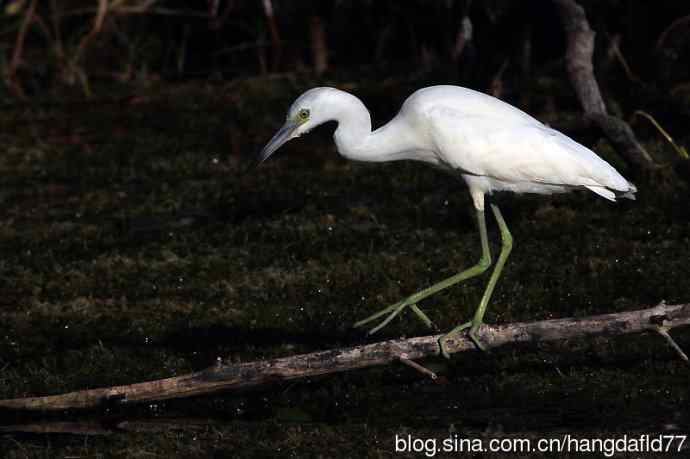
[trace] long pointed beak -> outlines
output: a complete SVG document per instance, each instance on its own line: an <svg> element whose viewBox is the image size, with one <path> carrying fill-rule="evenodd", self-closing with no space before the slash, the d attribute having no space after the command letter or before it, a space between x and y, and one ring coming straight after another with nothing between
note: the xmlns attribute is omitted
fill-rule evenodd
<svg viewBox="0 0 690 459"><path fill-rule="evenodd" d="M291 139L294 132L299 126L294 120L287 120L283 126L278 131L258 154L254 159L247 169L248 171L253 169L259 165L268 158L284 144Z"/></svg>

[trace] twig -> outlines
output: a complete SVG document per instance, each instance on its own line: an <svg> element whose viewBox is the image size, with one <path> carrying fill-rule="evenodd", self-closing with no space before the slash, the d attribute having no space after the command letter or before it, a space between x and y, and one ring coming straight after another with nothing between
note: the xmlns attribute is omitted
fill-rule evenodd
<svg viewBox="0 0 690 459"><path fill-rule="evenodd" d="M671 136L656 120L653 116L641 110L636 110L633 114L633 116L641 116L649 120L662 135L672 146L676 151L682 159L689 159L690 157L686 148L677 144Z"/></svg>
<svg viewBox="0 0 690 459"><path fill-rule="evenodd" d="M432 335L405 339L392 340L349 348L329 350L262 361L215 365L201 371L180 376L128 385L79 391L58 395L0 400L0 408L13 410L48 411L110 407L114 404L138 403L202 395L345 371L389 364L401 361L400 357L409 360L438 356L440 352L438 341L441 335ZM488 349L508 344L538 342L597 336L611 336L657 330L660 325L669 329L690 324L690 304L667 305L663 303L647 309L580 318L570 318L492 326L482 326L479 331L479 338ZM459 335L447 341L447 350L451 353L456 353L476 350L474 343L463 335Z"/></svg>
<svg viewBox="0 0 690 459"><path fill-rule="evenodd" d="M462 55L467 45L471 43L473 39L473 26L471 20L466 13L462 18L459 28L456 34L455 43L451 50L451 58L454 62L458 62Z"/></svg>
<svg viewBox="0 0 690 459"><path fill-rule="evenodd" d="M429 377L434 380L437 379L437 375L432 371L413 361L408 358L406 353L399 356L400 362L408 366Z"/></svg>
<svg viewBox="0 0 690 459"><path fill-rule="evenodd" d="M321 76L324 72L328 70L328 56L329 54L327 40L327 36L323 21L320 16L315 15L310 18L310 37L313 65L314 71L317 76Z"/></svg>
<svg viewBox="0 0 690 459"><path fill-rule="evenodd" d="M9 71L10 75L13 75L18 67L21 61L26 34L30 25L33 20L37 2L36 0L32 0L30 5L24 16L25 16L23 20L15 41L14 51L10 62Z"/></svg>
<svg viewBox="0 0 690 459"><path fill-rule="evenodd" d="M51 14L50 15L50 21L52 26L53 34L53 43L54 52L58 61L62 61L65 57L65 52L62 38L62 34L60 26L60 21L61 11L58 9L57 0L51 0L50 7Z"/></svg>
<svg viewBox="0 0 690 459"><path fill-rule="evenodd" d="M510 58L505 58L497 72L492 79L489 85L489 92L493 97L501 98L503 94L503 83L502 79L504 74L510 63Z"/></svg>
<svg viewBox="0 0 690 459"><path fill-rule="evenodd" d="M282 41L280 35L277 21L274 14L274 10L272 0L263 0L262 3L267 22L268 22L272 45L271 67L271 71L274 72L279 68L282 55Z"/></svg>
<svg viewBox="0 0 690 459"><path fill-rule="evenodd" d="M142 5L132 7L119 7L115 10L110 11L112 14L120 16L141 14L142 15L177 16L183 16L187 18L209 19L209 14L206 12L203 13L189 9L182 9L158 8ZM61 17L68 17L86 15L91 15L98 12L97 8L90 7L88 8L76 8L62 13Z"/></svg>
<svg viewBox="0 0 690 459"><path fill-rule="evenodd" d="M607 53L610 58L615 58L619 62L623 69L628 79L633 82L639 84L643 84L642 80L633 72L623 54L620 48L620 35L616 35L611 39Z"/></svg>
<svg viewBox="0 0 690 459"><path fill-rule="evenodd" d="M682 349L675 341L668 332L668 328L660 326L656 328L657 332L666 339L666 340L684 361L690 363L690 361L687 355Z"/></svg>
<svg viewBox="0 0 690 459"><path fill-rule="evenodd" d="M25 39L30 25L33 22L37 3L37 0L32 0L32 1L24 16L22 23L18 31L15 43L14 50L5 78L8 84L19 98L24 98L25 96L24 92L20 85L16 81L15 76L23 55Z"/></svg>
<svg viewBox="0 0 690 459"><path fill-rule="evenodd" d="M100 33L107 15L109 6L107 0L99 0L97 13L93 20L93 25L89 32L81 39L71 60L71 67L77 68L78 63L90 42Z"/></svg>
<svg viewBox="0 0 690 459"><path fill-rule="evenodd" d="M662 49L664 43L671 31L680 25L686 23L690 23L690 15L686 15L675 20L665 29L663 31L657 39L655 47L655 51L658 52Z"/></svg>

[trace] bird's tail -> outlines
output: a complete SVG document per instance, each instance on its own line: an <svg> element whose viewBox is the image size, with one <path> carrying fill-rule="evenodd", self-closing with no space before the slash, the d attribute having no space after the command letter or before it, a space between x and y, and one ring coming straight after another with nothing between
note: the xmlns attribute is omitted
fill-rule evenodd
<svg viewBox="0 0 690 459"><path fill-rule="evenodd" d="M635 185L627 181L627 189L613 189L608 187L602 186L584 186L589 190L611 201L615 202L617 198L624 198L634 200L636 199L635 194L638 191Z"/></svg>
<svg viewBox="0 0 690 459"><path fill-rule="evenodd" d="M628 191L623 192L619 192L619 197L633 200L637 200L635 194L637 190L636 186L632 183L628 182L629 187Z"/></svg>
<svg viewBox="0 0 690 459"><path fill-rule="evenodd" d="M634 192L627 192L617 196L617 197L624 198L632 200L636 200L636 197Z"/></svg>

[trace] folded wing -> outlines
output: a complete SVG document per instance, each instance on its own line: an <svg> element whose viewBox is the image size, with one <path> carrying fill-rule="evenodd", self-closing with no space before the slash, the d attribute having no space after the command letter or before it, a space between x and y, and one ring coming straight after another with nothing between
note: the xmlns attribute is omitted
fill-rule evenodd
<svg viewBox="0 0 690 459"><path fill-rule="evenodd" d="M585 187L606 198L614 200L617 193L634 193L634 187L609 164L590 150L561 133L534 120L523 123L508 123L485 116L476 116L460 112L453 108L438 107L429 112L430 122L430 136L445 165L471 175L485 176L507 183L528 183Z"/></svg>

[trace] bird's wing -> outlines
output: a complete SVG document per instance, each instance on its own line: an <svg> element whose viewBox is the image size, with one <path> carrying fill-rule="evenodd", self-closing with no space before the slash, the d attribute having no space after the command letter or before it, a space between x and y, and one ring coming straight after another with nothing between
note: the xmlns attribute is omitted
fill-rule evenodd
<svg viewBox="0 0 690 459"><path fill-rule="evenodd" d="M473 175L486 176L509 183L524 182L576 186L608 187L613 189L628 190L629 184L615 169L589 149L579 144L563 134L534 120L526 119L525 123L507 122L499 117L479 116L463 113L449 107L437 107L427 113L430 118L429 133L442 162L451 167Z"/></svg>

